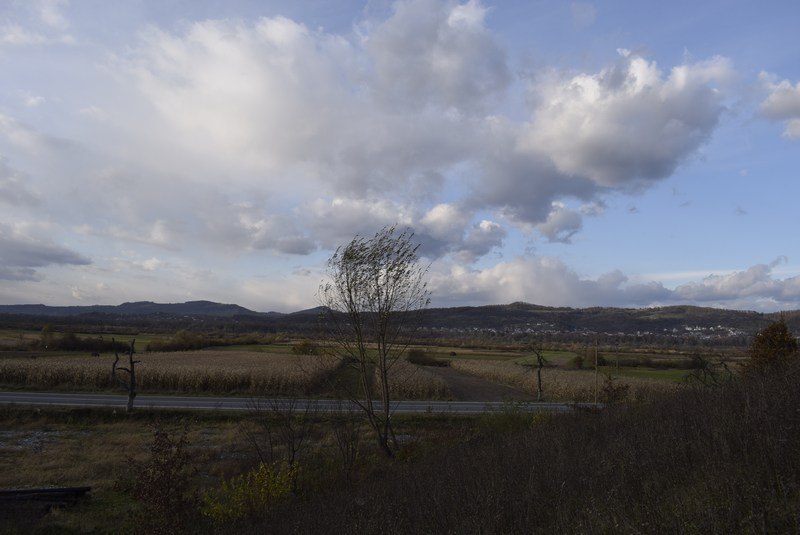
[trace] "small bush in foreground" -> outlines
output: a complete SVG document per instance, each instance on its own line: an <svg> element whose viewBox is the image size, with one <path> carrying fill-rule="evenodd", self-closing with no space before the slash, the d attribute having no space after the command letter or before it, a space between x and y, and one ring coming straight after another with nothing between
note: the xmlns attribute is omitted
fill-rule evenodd
<svg viewBox="0 0 800 535"><path fill-rule="evenodd" d="M290 467L278 464L270 464L260 463L256 468L249 472L222 482L221 487L218 491L208 491L203 497L202 514L218 524L233 521L237 521L262 511L267 507L291 493L292 485L299 471L298 466Z"/></svg>
<svg viewBox="0 0 800 535"><path fill-rule="evenodd" d="M142 463L129 459L129 464L134 474L134 482L130 492L139 505L134 520L138 532L153 534L170 534L184 531L196 509L196 499L189 490L190 458L187 451L188 441L188 427L176 432L171 432L160 424L156 424L153 433L153 441L150 448L150 458Z"/></svg>

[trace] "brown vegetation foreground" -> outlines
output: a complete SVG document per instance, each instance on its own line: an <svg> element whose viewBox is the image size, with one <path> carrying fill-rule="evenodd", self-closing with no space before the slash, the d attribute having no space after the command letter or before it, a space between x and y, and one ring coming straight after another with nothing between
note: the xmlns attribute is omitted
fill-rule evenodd
<svg viewBox="0 0 800 535"><path fill-rule="evenodd" d="M38 411L9 408L0 411L0 471L3 487L92 485L90 502L71 511L53 511L38 527L44 532L134 532L147 532L136 519L147 513L155 528L173 519L169 533L694 533L800 533L800 363L779 373L751 375L714 388L687 388L649 403L613 406L600 413L585 412L553 417L516 412L512 403L504 413L472 419L427 416L397 421L402 444L399 456L391 461L370 455L359 420L321 413L289 419L265 409L246 418L210 414L198 419L183 419L189 434L173 436L180 444L185 438L188 464L183 475L192 486L184 493L170 491L178 515L148 513L155 504L132 500L129 488L140 480L162 492L172 480L140 478L136 468L131 473L129 455L148 466L161 458L149 444L147 423L167 417L168 413L143 411L127 417L112 411L73 409ZM280 500L263 501L242 517L233 509L221 509L222 523L202 514L194 497L208 489L224 498L219 478L247 474L257 461L294 464L299 475Z"/></svg>
<svg viewBox="0 0 800 535"><path fill-rule="evenodd" d="M800 438L800 365L780 373L738 379L716 389L687 389L649 404L612 407L600 414L579 413L534 425L526 429L491 433L419 460L399 466L347 493L338 489L308 501L296 501L271 512L258 526L248 526L249 532L296 533L800 533L800 456L796 453Z"/></svg>

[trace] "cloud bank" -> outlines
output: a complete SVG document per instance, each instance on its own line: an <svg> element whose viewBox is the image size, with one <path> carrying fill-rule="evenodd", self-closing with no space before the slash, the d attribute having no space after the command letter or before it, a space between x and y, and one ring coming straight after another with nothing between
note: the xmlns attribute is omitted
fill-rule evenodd
<svg viewBox="0 0 800 535"><path fill-rule="evenodd" d="M16 229L0 224L0 280L20 281L27 280L37 280L40 276L34 268L40 268L52 265L89 265L90 260L77 253L46 239L39 238L26 234L23 229Z"/></svg>
<svg viewBox="0 0 800 535"><path fill-rule="evenodd" d="M582 277L557 257L530 253L539 243L558 248L579 242L588 217L603 217L608 199L645 194L698 158L727 115L736 71L730 59L718 56L666 65L623 48L600 68L559 68L545 64L522 70L520 57L489 23L493 11L478 1L403 0L393 3L386 17L362 16L346 31L333 32L286 17L186 19L141 27L134 39L97 53L79 95L58 97L21 86L16 94L20 109L0 113L0 203L6 210L1 222L0 278L41 283L53 265L81 275L74 294L116 300L126 292L123 272L137 289L161 276L168 280L158 290L179 299L185 292L230 295L247 304L253 293L286 294L285 304L315 293L314 277L326 254L357 234L370 235L387 224L413 228L443 303L526 301L557 305L644 305L685 300L700 303L740 303L755 297L775 303L798 303L797 279L775 279L769 265L670 289L657 282L633 285L620 270L592 279ZM0 25L0 52L50 48L61 52L76 45L68 2L42 0L23 10L27 15ZM785 122L787 138L800 138L800 86L762 75L768 95L759 108L764 118ZM595 25L600 12L590 3L572 2L566 14L580 31ZM33 236L23 232L42 223L51 230ZM269 276L281 278L277 285L265 281ZM39 118L54 113L51 124ZM170 286L187 285L182 294ZM69 248L57 243L68 236Z"/></svg>
<svg viewBox="0 0 800 535"><path fill-rule="evenodd" d="M641 190L669 176L709 138L725 109L721 88L734 72L729 60L720 57L674 67L665 76L655 63L623 50L616 63L596 73L543 72L530 84L528 118L522 121L494 112L513 81L508 56L499 41L485 26L486 9L475 1L462 4L419 0L397 3L389 19L362 25L355 37L327 34L282 17L260 19L256 22L208 21L191 23L177 32L154 27L142 34L140 44L118 64L123 76L131 80L158 130L146 132L150 143L177 155L201 145L212 169L236 169L238 182L270 192L289 192L306 204L303 211L281 215L307 242L289 248L269 232L281 232L286 225L259 224L250 245L302 254L388 221L407 224L424 233L431 228L430 244L442 239L442 222L432 223L442 204L442 190L448 185L461 196L446 203L460 212L448 219L448 238L465 236L477 222L477 211L488 211L521 228L537 228L549 240L567 242L581 227L581 213L564 205L564 201L597 202L611 192ZM186 157L164 156L163 162L183 166ZM460 247L432 247L434 253L460 252ZM311 231L329 228L328 237ZM253 214L237 219L253 222ZM254 225L241 222L242 232Z"/></svg>
<svg viewBox="0 0 800 535"><path fill-rule="evenodd" d="M764 310L779 308L795 308L800 300L800 276L781 279L772 274L773 269L785 260L781 259L769 264L761 264L725 275L710 275L697 282L683 284L671 289L656 281L631 285L627 276L617 270L592 279L581 277L560 260L550 257L522 257L499 263L484 270L470 270L454 264L447 269L438 270L432 274L431 285L435 295L448 296L440 301L445 304L467 303L475 305L490 303L508 303L519 300L550 306L590 307L595 306L615 306L628 307L668 305L682 303L711 306L741 307Z"/></svg>

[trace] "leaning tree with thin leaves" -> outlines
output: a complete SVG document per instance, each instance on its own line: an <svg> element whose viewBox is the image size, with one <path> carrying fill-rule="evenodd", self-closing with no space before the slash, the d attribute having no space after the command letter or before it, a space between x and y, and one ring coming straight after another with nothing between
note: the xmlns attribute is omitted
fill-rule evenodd
<svg viewBox="0 0 800 535"><path fill-rule="evenodd" d="M358 371L359 383L358 392L347 392L348 397L359 405L376 436L379 449L388 456L392 457L397 445L391 426L392 411L389 384L393 366L405 351L420 323L419 319L431 300L425 277L428 268L420 265L417 253L419 245L414 243L411 230L399 231L393 226L385 227L369 239L357 235L347 246L339 247L327 263L328 280L321 284L318 296L324 311L324 324L331 352Z"/></svg>

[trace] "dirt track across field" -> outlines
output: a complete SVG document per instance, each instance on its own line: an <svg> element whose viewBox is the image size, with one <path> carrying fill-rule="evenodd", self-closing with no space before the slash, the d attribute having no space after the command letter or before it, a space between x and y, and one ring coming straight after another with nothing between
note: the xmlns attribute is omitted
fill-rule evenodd
<svg viewBox="0 0 800 535"><path fill-rule="evenodd" d="M465 374L449 367L426 367L427 370L439 376L447 382L456 401L534 401L534 396L523 391L509 386L496 383L477 377Z"/></svg>

